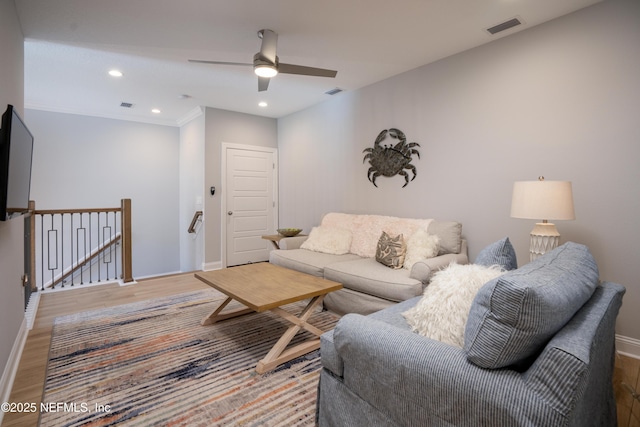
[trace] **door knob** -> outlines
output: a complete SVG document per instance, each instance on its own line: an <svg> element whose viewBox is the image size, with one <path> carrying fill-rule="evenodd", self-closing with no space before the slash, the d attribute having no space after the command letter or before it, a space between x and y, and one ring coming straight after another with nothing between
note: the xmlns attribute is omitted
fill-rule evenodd
<svg viewBox="0 0 640 427"><path fill-rule="evenodd" d="M232 211L228 211L228 213L226 213L230 216L234 214L233 213Z"/></svg>

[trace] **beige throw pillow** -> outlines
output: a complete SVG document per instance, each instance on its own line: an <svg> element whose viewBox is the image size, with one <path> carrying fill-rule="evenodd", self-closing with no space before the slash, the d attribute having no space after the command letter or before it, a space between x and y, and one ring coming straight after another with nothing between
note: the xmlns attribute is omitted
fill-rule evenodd
<svg viewBox="0 0 640 427"><path fill-rule="evenodd" d="M452 263L450 266L436 273L425 290L422 298L414 307L402 313L413 331L423 336L462 348L464 344L464 338L465 328L470 309L477 292L484 284L505 273L498 265L489 267L473 264L460 265Z"/></svg>
<svg viewBox="0 0 640 427"><path fill-rule="evenodd" d="M310 233L308 238L302 244L300 248L318 252L340 255L349 253L349 249L351 244L352 234L349 230L335 227L319 226L313 228Z"/></svg>
<svg viewBox="0 0 640 427"><path fill-rule="evenodd" d="M403 267L406 253L406 244L402 234L395 237L391 237L387 233L383 231L377 245L376 256L376 261L377 261L386 266L395 269L399 269Z"/></svg>
<svg viewBox="0 0 640 427"><path fill-rule="evenodd" d="M404 268L410 271L415 263L421 260L437 256L439 252L439 237L435 235L430 235L426 229L420 228L407 240L407 250L404 264Z"/></svg>

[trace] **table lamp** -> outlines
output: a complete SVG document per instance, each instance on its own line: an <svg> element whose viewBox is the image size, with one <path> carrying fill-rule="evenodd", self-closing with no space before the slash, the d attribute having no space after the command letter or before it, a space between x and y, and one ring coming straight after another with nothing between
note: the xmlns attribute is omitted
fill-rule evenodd
<svg viewBox="0 0 640 427"><path fill-rule="evenodd" d="M530 261L534 260L543 254L553 249L559 245L560 235L555 225L547 220L575 220L572 192L572 185L570 181L545 181L542 176L536 181L518 181L514 183L513 190L511 212L511 217L516 218L543 220L535 224L530 234L531 238L530 245Z"/></svg>

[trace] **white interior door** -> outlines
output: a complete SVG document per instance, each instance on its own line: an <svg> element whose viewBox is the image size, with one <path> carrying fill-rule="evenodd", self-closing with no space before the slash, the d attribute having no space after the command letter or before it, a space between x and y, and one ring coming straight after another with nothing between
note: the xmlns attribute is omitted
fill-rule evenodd
<svg viewBox="0 0 640 427"><path fill-rule="evenodd" d="M275 149L262 150L257 146L255 150L250 148L234 148L228 146L224 148L226 161L226 193L224 214L226 222L226 265L231 266L268 260L271 243L260 237L266 234L275 234L277 206L275 194L275 178L276 174Z"/></svg>

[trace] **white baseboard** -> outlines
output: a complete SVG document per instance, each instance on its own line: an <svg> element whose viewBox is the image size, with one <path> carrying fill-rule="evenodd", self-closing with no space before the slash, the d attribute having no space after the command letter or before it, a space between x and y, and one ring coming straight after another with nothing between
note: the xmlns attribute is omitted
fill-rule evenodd
<svg viewBox="0 0 640 427"><path fill-rule="evenodd" d="M216 262L204 263L202 267L203 272L204 271L217 270L223 269L221 260Z"/></svg>
<svg viewBox="0 0 640 427"><path fill-rule="evenodd" d="M145 280L149 279L158 278L174 275L176 275L184 273L185 272L180 270L178 271L172 271L155 274L148 275L144 276L140 276L135 278L134 282L129 282L121 284L124 286L135 283L140 280Z"/></svg>
<svg viewBox="0 0 640 427"><path fill-rule="evenodd" d="M128 282L124 282L121 280L119 280L119 285L122 287L127 286L134 285L138 283L136 280L133 280Z"/></svg>
<svg viewBox="0 0 640 427"><path fill-rule="evenodd" d="M28 334L27 320L25 316L22 323L13 345L11 352L0 381L0 402L9 402L11 392L14 380L17 373L22 353ZM4 412L0 411L0 424L1 424Z"/></svg>
<svg viewBox="0 0 640 427"><path fill-rule="evenodd" d="M619 353L633 358L640 359L640 340L628 337L623 336L616 334L616 349Z"/></svg>
<svg viewBox="0 0 640 427"><path fill-rule="evenodd" d="M27 331L30 331L33 327L38 310L41 292L37 291L38 292L32 292L25 311L25 316L27 323Z"/></svg>

